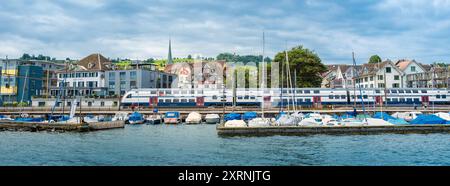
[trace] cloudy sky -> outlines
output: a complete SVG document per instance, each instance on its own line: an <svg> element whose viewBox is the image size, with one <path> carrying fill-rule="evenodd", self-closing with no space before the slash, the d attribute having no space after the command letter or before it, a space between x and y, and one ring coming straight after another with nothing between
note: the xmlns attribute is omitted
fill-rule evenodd
<svg viewBox="0 0 450 186"><path fill-rule="evenodd" d="M351 51L355 51L358 63L366 62L370 55L378 54L384 59L396 60L402 58L414 59L426 63L437 61L450 61L450 0L355 0L341 1L309 0L245 0L125 0L76 0L56 1L22 0L2 0L0 7L0 55L16 58L24 53L49 55L61 59L68 57L75 59L83 57L91 53L99 52L110 58L130 58L134 59L167 58L168 38L172 37L173 53L174 57L184 57L189 54L213 57L222 52L233 52L239 54L260 54L262 49L262 31L266 32L266 54L271 57L277 52L296 45L302 45L317 52L324 62L328 64L351 62Z"/></svg>

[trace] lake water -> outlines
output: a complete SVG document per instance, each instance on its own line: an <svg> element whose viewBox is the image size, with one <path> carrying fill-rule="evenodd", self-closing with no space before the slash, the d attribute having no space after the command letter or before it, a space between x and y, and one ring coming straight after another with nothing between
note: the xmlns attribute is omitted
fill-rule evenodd
<svg viewBox="0 0 450 186"><path fill-rule="evenodd" d="M142 125L132 126L128 125L123 129L119 129L86 133L26 132L12 132L6 131L0 132L0 165L450 165L450 134L410 134L404 135L398 134L334 136L330 135L294 136L244 137L219 137L213 125Z"/></svg>

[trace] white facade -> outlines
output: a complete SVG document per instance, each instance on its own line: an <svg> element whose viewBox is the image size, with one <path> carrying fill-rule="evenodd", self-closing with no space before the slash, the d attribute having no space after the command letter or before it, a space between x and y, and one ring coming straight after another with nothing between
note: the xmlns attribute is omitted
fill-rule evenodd
<svg viewBox="0 0 450 186"><path fill-rule="evenodd" d="M362 67L362 71L360 76L356 83L356 87L367 88L403 88L403 72L391 62L389 61L381 63L379 68L375 65L370 66L368 65Z"/></svg>

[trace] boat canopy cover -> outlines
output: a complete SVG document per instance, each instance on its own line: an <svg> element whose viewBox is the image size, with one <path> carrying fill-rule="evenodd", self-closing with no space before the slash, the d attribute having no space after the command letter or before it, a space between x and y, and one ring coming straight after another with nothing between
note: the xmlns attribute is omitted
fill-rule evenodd
<svg viewBox="0 0 450 186"><path fill-rule="evenodd" d="M166 112L165 115L166 118L179 118L180 113L178 112Z"/></svg>
<svg viewBox="0 0 450 186"><path fill-rule="evenodd" d="M241 115L237 113L228 113L230 114L226 114L224 118L225 121L237 120L241 120Z"/></svg>
<svg viewBox="0 0 450 186"><path fill-rule="evenodd" d="M143 118L142 114L141 114L138 112L134 112L129 116L129 120L133 120L131 121L138 120L142 120Z"/></svg>
<svg viewBox="0 0 450 186"><path fill-rule="evenodd" d="M251 120L257 117L257 113L255 112L245 112L243 115L243 120Z"/></svg>
<svg viewBox="0 0 450 186"><path fill-rule="evenodd" d="M403 119L399 118L395 118L393 119L389 119L387 120L388 122L396 125L400 125L409 124L408 122Z"/></svg>
<svg viewBox="0 0 450 186"><path fill-rule="evenodd" d="M45 120L42 118L16 118L15 121L24 122L42 122Z"/></svg>
<svg viewBox="0 0 450 186"><path fill-rule="evenodd" d="M423 115L420 115L415 119L410 122L412 124L450 124L450 123L443 119L435 115L425 114L421 114Z"/></svg>
<svg viewBox="0 0 450 186"><path fill-rule="evenodd" d="M382 119L386 121L390 120L391 119L397 119L388 114L384 112L376 112L373 116L373 118Z"/></svg>

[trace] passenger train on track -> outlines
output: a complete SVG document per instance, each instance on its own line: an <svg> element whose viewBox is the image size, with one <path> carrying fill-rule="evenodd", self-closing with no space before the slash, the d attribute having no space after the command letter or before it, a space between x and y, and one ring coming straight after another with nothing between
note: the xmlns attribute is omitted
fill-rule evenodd
<svg viewBox="0 0 450 186"><path fill-rule="evenodd" d="M232 89L223 90L193 89L136 89L129 91L121 98L121 107L130 107L134 106L143 107L207 107L228 105L260 107L264 98L266 107L268 103L273 107L284 107L294 104L301 106L313 106L314 104L343 106L364 103L368 105L379 104L382 102L390 106L405 106L440 105L450 105L450 90L444 89L407 89L403 88L387 89L364 89L360 90L340 89L316 88L299 88L291 89L285 88L281 91L280 88L254 89L241 89L237 88L234 93Z"/></svg>

